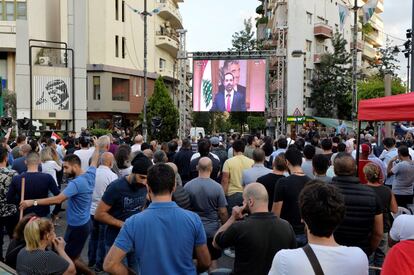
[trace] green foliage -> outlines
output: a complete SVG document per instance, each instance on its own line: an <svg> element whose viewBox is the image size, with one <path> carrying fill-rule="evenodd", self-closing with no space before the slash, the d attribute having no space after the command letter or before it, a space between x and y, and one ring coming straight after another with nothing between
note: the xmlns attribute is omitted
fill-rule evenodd
<svg viewBox="0 0 414 275"><path fill-rule="evenodd" d="M110 131L112 130L107 129L97 128L95 129L90 129L90 132L92 136L96 136L98 137L106 135L112 132Z"/></svg>
<svg viewBox="0 0 414 275"><path fill-rule="evenodd" d="M264 8L262 3L261 5L259 5L256 9L256 13L260 15L263 15L264 13Z"/></svg>
<svg viewBox="0 0 414 275"><path fill-rule="evenodd" d="M385 96L384 80L378 76L374 76L364 81L358 81L358 100L376 98ZM392 82L392 93L393 95L405 93L406 87L402 83L400 78L394 78Z"/></svg>
<svg viewBox="0 0 414 275"><path fill-rule="evenodd" d="M339 32L337 32L332 39L333 53L326 53L321 58L321 62L315 71L314 78L312 81L312 106L315 110L316 116L325 117L346 119L350 119L352 109L347 99L350 95L352 86L351 54L346 51L347 42Z"/></svg>
<svg viewBox="0 0 414 275"><path fill-rule="evenodd" d="M266 125L266 121L264 116L263 115L261 116L248 116L247 119L247 123L249 127L249 129L251 133L255 133L264 129L265 129Z"/></svg>
<svg viewBox="0 0 414 275"><path fill-rule="evenodd" d="M155 82L154 93L149 99L147 109L147 117L148 133L151 139L155 138L161 141L168 141L175 137L177 133L179 118L179 113L171 98L168 93L168 90L165 85L161 76ZM151 122L153 117L157 117L157 116L162 118L162 125L160 133L155 136L152 135Z"/></svg>
<svg viewBox="0 0 414 275"><path fill-rule="evenodd" d="M228 50L232 51L252 51L257 49L257 45L255 36L255 32L253 30L252 19L250 18L244 20L244 30L237 32L232 35L232 46L234 46Z"/></svg>
<svg viewBox="0 0 414 275"><path fill-rule="evenodd" d="M204 128L206 133L211 133L212 131L212 125L211 123L212 113L208 112L193 112L192 115L192 123L193 127L202 127Z"/></svg>
<svg viewBox="0 0 414 275"><path fill-rule="evenodd" d="M397 76L397 71L400 67L398 65L399 61L393 53L394 47L392 47L391 42L393 42L387 39L385 47L380 49L379 51L380 55L380 58L376 60L371 63L370 68L376 70L379 77L382 78L386 75L384 74L390 74L394 76Z"/></svg>
<svg viewBox="0 0 414 275"><path fill-rule="evenodd" d="M3 100L3 104L4 110L3 114L7 116L11 116L14 120L17 118L16 96L16 93L12 91L7 90L3 90L2 94Z"/></svg>
<svg viewBox="0 0 414 275"><path fill-rule="evenodd" d="M367 34L371 33L374 30L371 24L369 23L367 23L363 25L362 28L362 32L363 34Z"/></svg>

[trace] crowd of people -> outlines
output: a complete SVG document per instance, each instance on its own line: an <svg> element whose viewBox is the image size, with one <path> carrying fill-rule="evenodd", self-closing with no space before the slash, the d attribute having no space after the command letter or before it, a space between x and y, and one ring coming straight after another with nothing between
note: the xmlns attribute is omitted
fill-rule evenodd
<svg viewBox="0 0 414 275"><path fill-rule="evenodd" d="M279 136L277 140L260 135L211 136L207 138L146 142L138 133L130 143L120 140L116 133L95 138L84 131L78 135L72 132L62 140L50 138L30 139L20 134L13 142L9 142L10 130L0 145L0 240L3 248L4 231L11 239L5 255L1 254L1 260L21 274L93 274L105 271L112 274L199 274L206 272L213 274L356 274L414 274L414 215L409 216L413 202L414 172L412 133L414 129L403 127L409 134L384 138L380 144L371 132L360 133L361 146L357 149L356 134L340 126L335 133L319 132L313 129L290 136ZM60 212L65 201L67 227L63 238L55 235L55 227L60 224ZM217 262L224 254L234 259L233 269L223 269ZM81 259L81 252L88 247L87 264Z"/></svg>

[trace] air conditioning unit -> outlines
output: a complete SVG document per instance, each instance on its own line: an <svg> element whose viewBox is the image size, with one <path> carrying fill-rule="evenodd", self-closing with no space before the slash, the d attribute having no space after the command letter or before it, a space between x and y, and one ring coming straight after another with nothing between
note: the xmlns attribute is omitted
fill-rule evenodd
<svg viewBox="0 0 414 275"><path fill-rule="evenodd" d="M39 64L43 66L49 66L50 64L50 58L46 56L41 56L43 57L39 57Z"/></svg>

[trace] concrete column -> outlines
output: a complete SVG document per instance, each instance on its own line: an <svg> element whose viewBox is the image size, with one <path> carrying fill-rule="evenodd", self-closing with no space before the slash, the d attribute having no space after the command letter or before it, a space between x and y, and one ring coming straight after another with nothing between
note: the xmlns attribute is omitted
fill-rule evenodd
<svg viewBox="0 0 414 275"><path fill-rule="evenodd" d="M15 91L15 66L16 62L15 57L15 53L13 52L9 52L7 55L7 89L13 91Z"/></svg>
<svg viewBox="0 0 414 275"><path fill-rule="evenodd" d="M21 119L25 117L30 117L30 79L29 56L29 47L28 42L29 38L28 27L28 21L24 20L17 20L16 23L16 74L15 83L17 115L17 119Z"/></svg>
<svg viewBox="0 0 414 275"><path fill-rule="evenodd" d="M82 127L87 127L87 83L86 62L87 40L87 1L81 0L68 0L68 44L69 48L74 49L75 66L74 85L75 95L74 93L75 101L74 111L75 113L75 131L80 132Z"/></svg>
<svg viewBox="0 0 414 275"><path fill-rule="evenodd" d="M385 92L385 96L391 96L392 92L392 75L388 74L387 73L384 77ZM386 122L385 125L385 137L391 137L392 135L392 127L391 122Z"/></svg>

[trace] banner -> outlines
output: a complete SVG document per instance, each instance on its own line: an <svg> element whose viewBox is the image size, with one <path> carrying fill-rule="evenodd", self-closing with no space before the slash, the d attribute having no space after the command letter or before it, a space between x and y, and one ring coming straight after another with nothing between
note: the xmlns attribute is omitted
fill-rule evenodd
<svg viewBox="0 0 414 275"><path fill-rule="evenodd" d="M370 0L362 7L363 13L363 24L367 24L370 20L374 14L378 3L378 0Z"/></svg>
<svg viewBox="0 0 414 275"><path fill-rule="evenodd" d="M339 14L340 30L341 32L344 28L345 24L347 17L348 19L349 13L349 8L346 6L338 3Z"/></svg>

